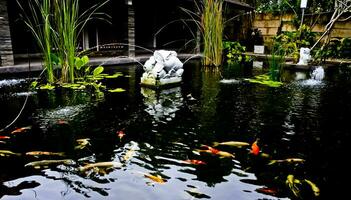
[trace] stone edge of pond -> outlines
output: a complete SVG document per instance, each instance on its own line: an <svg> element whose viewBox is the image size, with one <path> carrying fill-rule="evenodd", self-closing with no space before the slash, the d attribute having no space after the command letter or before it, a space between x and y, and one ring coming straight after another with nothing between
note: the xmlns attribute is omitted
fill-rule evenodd
<svg viewBox="0 0 351 200"><path fill-rule="evenodd" d="M97 66L102 64L102 62L104 66L111 66L127 64L134 64L138 62L142 62L142 63L149 59L150 55L143 55L141 56L137 56L132 58L124 57L123 58L117 57L94 57L90 59L90 63L88 63L92 66ZM34 61L36 62L27 63L23 63L17 64L10 66L0 66L0 74L10 74L19 73L40 71L43 70L41 61ZM182 61L186 60L190 58L194 59L198 59L202 57L202 55L200 54L179 54L178 56Z"/></svg>

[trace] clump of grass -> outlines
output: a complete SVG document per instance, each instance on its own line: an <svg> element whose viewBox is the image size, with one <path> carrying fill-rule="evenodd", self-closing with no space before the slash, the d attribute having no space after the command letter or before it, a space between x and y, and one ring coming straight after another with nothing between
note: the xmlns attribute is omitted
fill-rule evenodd
<svg viewBox="0 0 351 200"><path fill-rule="evenodd" d="M53 65L53 34L52 24L51 22L52 18L51 11L52 11L51 4L51 0L41 0L43 1L35 0L30 0L29 7L30 15L26 13L25 9L22 6L18 0L17 1L18 5L23 12L25 20L24 22L30 30L36 40L37 43L43 54L44 67L46 71L48 83L52 84L55 80Z"/></svg>
<svg viewBox="0 0 351 200"><path fill-rule="evenodd" d="M201 0L200 3L194 0L195 6L198 10L196 12L183 8L181 9L185 12L191 17L190 21L196 24L197 27L200 31L202 40L204 63L207 67L211 65L216 67L220 66L222 62L223 41L223 31L224 27L223 14L223 0ZM199 44L201 40L196 39L192 39Z"/></svg>
<svg viewBox="0 0 351 200"><path fill-rule="evenodd" d="M108 2L110 0L107 0L102 3L98 3L81 13L79 9L79 0L29 0L30 15L26 13L25 9L21 5L18 0L17 1L25 16L25 22L31 31L43 53L44 65L47 72L47 77L48 83L52 84L55 81L53 65L54 67L54 57L58 59L58 63L55 61L61 68L61 77L60 79L62 83L67 83L69 82L74 83L75 79L75 74L76 68L75 64L77 52L78 37L85 25L90 20L96 15L103 15L108 16L103 13L97 13L97 10ZM58 56L53 56L53 49L57 50L54 53ZM103 19L103 17L98 17L99 19Z"/></svg>
<svg viewBox="0 0 351 200"><path fill-rule="evenodd" d="M218 66L222 63L223 39L223 30L224 26L222 13L223 5L223 0L204 0L203 3L202 21L203 35L204 49L203 53L205 58L204 65L213 65Z"/></svg>
<svg viewBox="0 0 351 200"><path fill-rule="evenodd" d="M75 60L76 51L78 38L78 31L79 5L78 0L55 0L54 5L56 36L56 44L58 48L58 56L61 63L61 81L65 83L69 82L73 83L75 78L74 74Z"/></svg>
<svg viewBox="0 0 351 200"><path fill-rule="evenodd" d="M107 0L100 4L96 4L85 11L81 15L79 12L79 0L54 0L55 25L56 35L56 45L58 49L58 56L61 63L61 81L65 83L69 82L74 83L75 77L75 62L77 54L77 48L78 38L84 27L89 20L91 20L93 15L105 15L104 13L95 13L100 7L106 4L110 0Z"/></svg>

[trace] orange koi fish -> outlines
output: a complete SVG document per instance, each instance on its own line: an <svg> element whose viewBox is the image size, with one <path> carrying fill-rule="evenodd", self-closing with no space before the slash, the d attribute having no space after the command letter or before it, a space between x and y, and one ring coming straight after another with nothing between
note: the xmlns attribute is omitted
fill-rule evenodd
<svg viewBox="0 0 351 200"><path fill-rule="evenodd" d="M257 192L262 193L268 195L276 196L278 192L275 188L271 188L263 187L264 188L260 188L256 189Z"/></svg>
<svg viewBox="0 0 351 200"><path fill-rule="evenodd" d="M0 136L0 140L10 139L10 137L8 136Z"/></svg>
<svg viewBox="0 0 351 200"><path fill-rule="evenodd" d="M251 149L251 153L255 155L258 155L260 151L260 149L258 145L257 144L257 140L252 144Z"/></svg>
<svg viewBox="0 0 351 200"><path fill-rule="evenodd" d="M154 182L162 184L166 183L165 182L165 180L159 175L155 176L150 174L144 174L144 178L145 177L153 181Z"/></svg>
<svg viewBox="0 0 351 200"><path fill-rule="evenodd" d="M121 131L117 131L117 136L118 136L120 140L125 136L125 134L123 130L119 130Z"/></svg>
<svg viewBox="0 0 351 200"><path fill-rule="evenodd" d="M28 127L24 127L18 128L11 132L11 134L23 133L24 132L31 129L31 126L26 126Z"/></svg>
<svg viewBox="0 0 351 200"><path fill-rule="evenodd" d="M203 161L199 160L185 160L184 162L195 165L206 165L207 163Z"/></svg>

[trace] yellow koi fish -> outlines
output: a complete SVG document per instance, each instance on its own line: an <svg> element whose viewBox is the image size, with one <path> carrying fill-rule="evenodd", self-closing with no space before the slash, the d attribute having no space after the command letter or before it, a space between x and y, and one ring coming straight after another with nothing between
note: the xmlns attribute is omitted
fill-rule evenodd
<svg viewBox="0 0 351 200"><path fill-rule="evenodd" d="M213 155L217 155L221 158L234 158L236 157L232 154L228 152L216 150L216 151L209 149L204 150L200 149L196 149L195 151L201 153L208 153Z"/></svg>
<svg viewBox="0 0 351 200"><path fill-rule="evenodd" d="M100 162L96 163L88 164L82 167L79 167L79 171L83 172L96 168L121 168L122 166L122 164L118 162Z"/></svg>
<svg viewBox="0 0 351 200"><path fill-rule="evenodd" d="M86 139L78 139L75 141L79 144L76 146L75 145L75 149L84 149L86 146L91 145L89 141L91 139L87 138L84 138Z"/></svg>
<svg viewBox="0 0 351 200"><path fill-rule="evenodd" d="M166 183L165 182L165 180L159 175L155 176L150 174L144 174L144 178L145 177L153 181L154 182L162 184Z"/></svg>
<svg viewBox="0 0 351 200"><path fill-rule="evenodd" d="M305 162L305 160L300 158L286 158L288 159L278 160L271 160L268 165L271 165L277 163L301 163Z"/></svg>
<svg viewBox="0 0 351 200"><path fill-rule="evenodd" d="M300 188L299 190L298 185L301 185L301 181L297 179L295 179L294 175L291 175L291 174L287 176L286 184L290 189L296 197L300 197Z"/></svg>
<svg viewBox="0 0 351 200"><path fill-rule="evenodd" d="M30 151L32 152L27 152L26 155L31 156L64 156L66 155L62 152L53 152L37 151Z"/></svg>
<svg viewBox="0 0 351 200"><path fill-rule="evenodd" d="M66 159L62 160L44 160L31 162L26 164L25 167L31 167L37 169L44 168L48 168L49 166L56 165L62 165L60 164L67 165L73 165L75 162L73 160L69 159Z"/></svg>
<svg viewBox="0 0 351 200"><path fill-rule="evenodd" d="M125 162L131 159L135 154L135 150L131 149L130 151L129 149L123 157L123 161L125 161Z"/></svg>
<svg viewBox="0 0 351 200"><path fill-rule="evenodd" d="M320 195L320 189L317 187L318 186L309 180L305 179L304 181L311 186L311 188L313 192L316 197Z"/></svg>
<svg viewBox="0 0 351 200"><path fill-rule="evenodd" d="M213 146L229 146L236 147L240 148L245 146L249 146L250 144L246 142L234 141L226 141L228 142L224 142L218 143L220 142L215 142L214 141Z"/></svg>
<svg viewBox="0 0 351 200"><path fill-rule="evenodd" d="M21 154L19 153L15 153L11 151L7 150L0 150L0 156L2 157L17 156L21 156Z"/></svg>

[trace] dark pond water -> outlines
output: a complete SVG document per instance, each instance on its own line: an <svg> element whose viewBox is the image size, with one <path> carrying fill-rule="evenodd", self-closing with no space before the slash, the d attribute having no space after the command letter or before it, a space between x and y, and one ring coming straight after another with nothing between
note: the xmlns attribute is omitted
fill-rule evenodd
<svg viewBox="0 0 351 200"><path fill-rule="evenodd" d="M304 78L303 72L284 72L285 85L279 88L274 88L246 82L242 79L263 72L242 66L227 67L222 73L202 70L199 63L193 62L185 65L184 82L181 86L157 92L139 86L139 78L142 72L140 66L118 67L108 69L110 73L121 72L126 76L105 82L109 88L124 88L127 92L119 93L105 93L101 95L63 89L48 92L42 91L31 93L27 105L18 121L10 129L0 134L9 138L1 140L0 150L15 151L16 155L0 156L0 199L7 199L121 199L175 199L214 199L218 200L233 199L243 200L264 199L297 199L286 183L288 175L293 175L298 181L294 183L300 191L301 199L336 199L347 194L350 167L348 163L351 126L349 115L351 111L351 68L337 68L327 71L324 81L308 80L308 76L303 80L294 80ZM3 128L14 119L21 108L27 93L30 80L25 77L14 79L7 77L0 81L0 124ZM235 154L235 158L223 158L211 153L198 153L195 149L207 149L202 146L225 141L246 141L250 146L242 148L223 146L215 147L220 150ZM34 161L71 159L71 161L41 169L23 166ZM89 163L110 162L123 163L117 168L106 170L96 168L82 172L82 167ZM31 156L25 154L32 151L64 152L64 156ZM315 197L310 186L306 183L305 179L314 182L320 189L320 197ZM251 144L257 140L261 151L258 156L250 153ZM269 164L272 159L281 160L289 158L304 159L304 162L281 162ZM90 145L77 147L77 139L89 138ZM166 183L158 183L146 177L147 175L161 176ZM205 161L206 165L196 165L185 163L190 159ZM32 127L16 134L9 133L18 127ZM120 139L117 132L126 134Z"/></svg>

